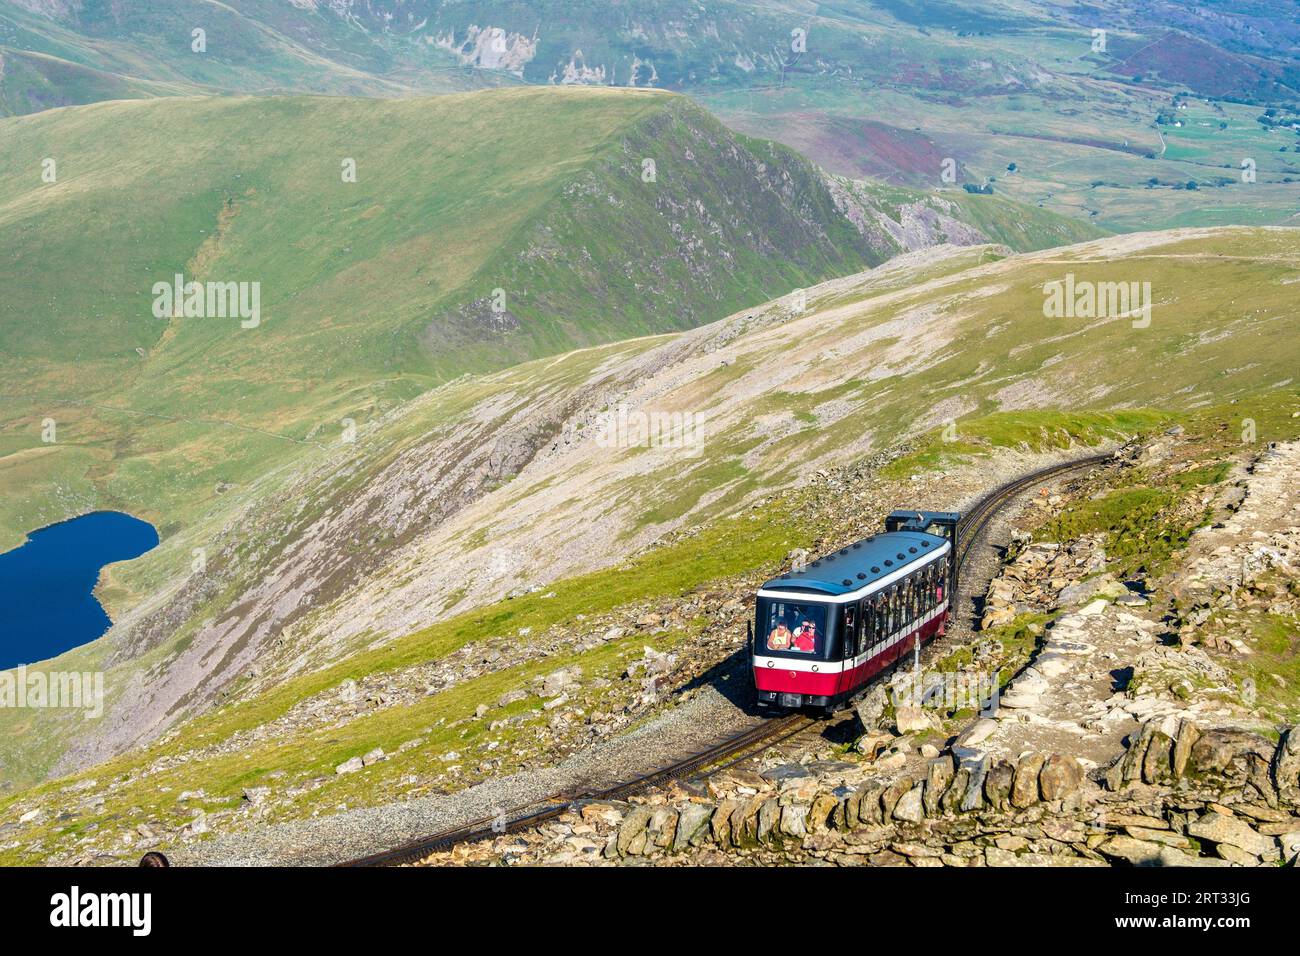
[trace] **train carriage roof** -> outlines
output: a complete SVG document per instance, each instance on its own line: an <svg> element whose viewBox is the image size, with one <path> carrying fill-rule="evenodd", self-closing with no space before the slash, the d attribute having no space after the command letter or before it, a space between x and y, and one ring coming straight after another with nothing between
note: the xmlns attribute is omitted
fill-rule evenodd
<svg viewBox="0 0 1300 956"><path fill-rule="evenodd" d="M945 537L922 532L902 531L878 534L811 562L802 571L793 571L765 583L761 590L775 590L839 596L861 589L943 550L949 542Z"/></svg>

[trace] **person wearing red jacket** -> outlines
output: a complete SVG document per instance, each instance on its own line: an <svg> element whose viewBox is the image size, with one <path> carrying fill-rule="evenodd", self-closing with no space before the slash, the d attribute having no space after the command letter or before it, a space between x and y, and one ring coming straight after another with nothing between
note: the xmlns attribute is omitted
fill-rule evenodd
<svg viewBox="0 0 1300 956"><path fill-rule="evenodd" d="M815 624L805 619L794 632L792 640L792 649L807 653L814 653L816 644L816 633Z"/></svg>

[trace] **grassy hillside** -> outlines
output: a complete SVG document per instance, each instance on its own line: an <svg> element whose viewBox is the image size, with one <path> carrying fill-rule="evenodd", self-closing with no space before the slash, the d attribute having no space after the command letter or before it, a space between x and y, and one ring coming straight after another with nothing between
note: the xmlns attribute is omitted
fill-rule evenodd
<svg viewBox="0 0 1300 956"><path fill-rule="evenodd" d="M138 80L84 66L47 55L0 46L0 116L30 113L53 108L110 100L166 95L176 91L164 84Z"/></svg>
<svg viewBox="0 0 1300 956"><path fill-rule="evenodd" d="M155 595L106 639L63 658L61 666L107 666L114 719L90 728L44 722L23 734L24 767L51 767L75 734L80 759L108 755L182 714L203 711L207 701L263 698L291 678L339 666L354 674L396 641L418 656L421 643L401 637L514 592L623 561L680 529L732 519L752 502L900 442L931 436L892 477L945 470L994 446L1052 448L1158 427L1169 417L1229 402L1265 434L1293 398L1296 345L1289 326L1290 292L1300 261L1300 244L1293 230L1227 230L1118 237L1008 258L987 247L916 254L869 273L810 289L808 314L793 313L787 297L704 328L587 349L449 383L385 414L351 447L308 448L301 460L224 494L221 505L165 542L154 565L142 561L113 579L136 593ZM1043 287L1072 272L1078 281L1150 281L1154 306L1150 326L1134 329L1131 319L1045 317ZM706 424L698 455L598 442L599 421L618 405L697 414ZM173 585L159 571L200 545L209 548L208 570ZM124 693L147 672L148 695Z"/></svg>
<svg viewBox="0 0 1300 956"><path fill-rule="evenodd" d="M922 232L898 239L870 223L856 226L845 217L816 168L786 148L737 136L686 99L655 91L520 88L433 98L377 101L339 98L174 98L113 102L0 120L0 236L9 252L0 264L0 365L6 384L0 422L0 488L23 488L0 507L0 546L12 545L28 530L92 507L123 507L170 529L189 525L231 487L244 486L309 447L336 444L350 420L359 425L436 383L585 345L699 325L741 308L946 237ZM238 318L155 317L155 285L179 274L197 281L258 283L262 324L244 329ZM48 417L59 424L57 445L40 441L40 425ZM1023 213L1009 206L998 214L1010 225ZM991 233L999 216L979 216Z"/></svg>
<svg viewBox="0 0 1300 956"><path fill-rule="evenodd" d="M743 304L866 263L849 242L832 242L823 230L837 228L824 200L804 228L749 176L765 155L756 143L749 163L680 164L682 149L743 149L697 110L687 116L663 94L572 90L505 92L485 97L377 102L333 99L179 99L114 103L2 121L6 148L0 158L0 232L11 252L0 266L0 353L7 399L0 434L6 484L26 493L5 509L3 541L94 497L139 508L166 524L207 500L219 484L240 483L306 442L337 440L345 417L359 419L436 381L591 342L715 318ZM263 325L243 330L236 319L156 319L152 286L179 272L201 280L260 282ZM671 229L699 229L718 221L728 234L702 237L697 256L685 255ZM63 426L58 447L41 446L34 427L51 414ZM642 148L663 164L658 184L640 182ZM814 186L812 169L786 153L775 160ZM493 289L506 289L505 314L490 310ZM41 181L44 159L57 162L57 183ZM341 178L345 158L356 161L357 182ZM741 245L770 228L775 241ZM712 144L690 142L695 134L714 136Z"/></svg>
<svg viewBox="0 0 1300 956"><path fill-rule="evenodd" d="M679 620L661 634L637 634L503 665L431 695L421 692L333 721L338 688L350 678L370 687L421 688L421 669L464 648L488 648L604 629L662 603L733 591L775 566L792 547L814 546L836 515L800 511L798 494L780 495L801 470L859 464L867 452L905 438L910 450L884 471L896 494L919 494L927 478L1000 449L1044 451L1163 430L1175 423L1225 454L1241 449L1242 420L1256 424L1255 446L1297 435L1296 348L1289 326L1289 291L1300 263L1300 241L1294 231L1236 230L1118 238L993 262L971 249L948 261L920 261L867 276L813 290L811 315L793 317L780 305L737 319L707 329L583 351L454 384L414 406L352 460L304 479L326 528L347 501L414 480L410 462L437 460L415 436L422 426L460 435L487 410L568 401L580 417L585 384L612 376L629 402L644 399L635 371L659 355L656 406L709 410L710 432L698 459L583 443L557 459L541 454L454 523L425 540L423 565L413 549L394 548L371 582L315 609L321 631L348 620L343 608L361 603L366 589L382 593L371 620L423 593L476 577L461 563L438 576L453 554L463 562L482 550L528 551L536 564L511 570L510 581L543 584L536 592L451 615L429 609L422 624L379 641L375 630L296 671L279 670L295 653L279 648L261 657L227 704L187 723L149 747L15 797L0 807L6 821L33 806L60 805L60 788L93 777L105 803L81 800L74 824L39 818L5 859L21 862L109 843L140 820L177 828L192 815L174 794L202 787L208 811L239 811L244 787L269 785L278 796L276 819L303 817L468 783L516 765L511 755L496 771L473 766L492 740L507 755L528 743L546 718L535 695L492 708L493 729L468 715L544 673L572 663L612 684L645 642L663 651L697 634L703 621ZM1042 286L1070 271L1081 281L1150 280L1157 301L1149 327L1135 329L1129 320L1045 318ZM615 533L667 508L690 530L644 552ZM379 745L391 756L362 778L332 774L340 761ZM583 533L597 541L593 570L571 574L555 570L582 546ZM256 574L258 544L251 523L232 532ZM370 517L345 529L362 541L383 534L383 519ZM447 781L450 752L466 755L466 770ZM309 642L301 631L286 630L280 643ZM35 746L30 727L19 747Z"/></svg>
<svg viewBox="0 0 1300 956"><path fill-rule="evenodd" d="M390 47L335 16L318 16L294 5L256 3L214 4L196 0L129 0L117 3L46 3L41 0L0 0L0 44L66 62L72 69L52 77L54 95L72 103L81 78L75 68L116 76L121 84L152 85L152 95L197 93L217 90L252 92L280 90L355 95L390 95L401 92L471 89L494 84L492 77L474 75L437 47L407 47L409 62L423 68L422 75L386 78L407 62ZM7 102L1 112L31 112L62 104L43 99ZM204 30L202 49L196 49L195 29Z"/></svg>

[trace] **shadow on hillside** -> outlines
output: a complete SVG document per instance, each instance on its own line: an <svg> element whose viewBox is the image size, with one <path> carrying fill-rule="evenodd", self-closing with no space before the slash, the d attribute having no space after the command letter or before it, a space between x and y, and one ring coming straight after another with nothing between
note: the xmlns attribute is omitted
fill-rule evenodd
<svg viewBox="0 0 1300 956"><path fill-rule="evenodd" d="M711 687L738 709L750 716L772 716L773 710L769 708L760 708L756 703L747 650L742 646L730 655L678 689L677 695L705 687Z"/></svg>

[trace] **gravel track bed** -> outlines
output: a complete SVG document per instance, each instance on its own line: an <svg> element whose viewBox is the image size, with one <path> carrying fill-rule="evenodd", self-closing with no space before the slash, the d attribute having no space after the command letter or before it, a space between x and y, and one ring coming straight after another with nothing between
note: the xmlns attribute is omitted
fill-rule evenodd
<svg viewBox="0 0 1300 956"><path fill-rule="evenodd" d="M402 803L345 811L326 817L271 824L257 829L232 833L176 851L172 858L176 865L234 866L249 865L328 865L349 860L548 798L555 793L617 784L671 760L706 748L724 736L738 733L762 719L748 714L713 688L706 688L688 701L632 732L575 754L556 766L490 779L458 793L423 797Z"/></svg>

